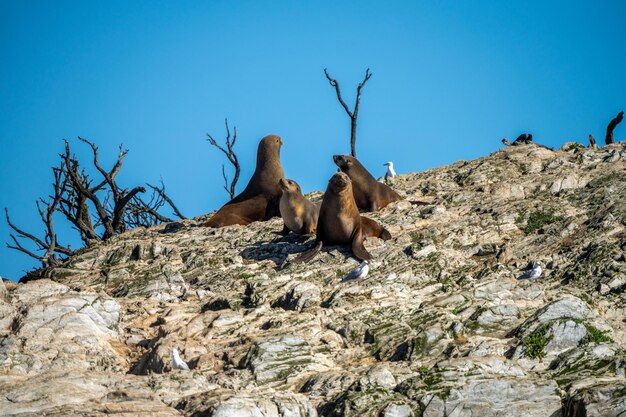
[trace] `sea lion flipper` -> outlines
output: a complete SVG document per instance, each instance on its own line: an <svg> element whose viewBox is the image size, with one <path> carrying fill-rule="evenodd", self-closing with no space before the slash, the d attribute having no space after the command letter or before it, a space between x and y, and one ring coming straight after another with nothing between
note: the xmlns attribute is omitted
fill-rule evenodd
<svg viewBox="0 0 626 417"><path fill-rule="evenodd" d="M294 258L293 262L298 263L306 263L313 259L320 251L323 245L322 241L318 241L314 247L303 252L295 258Z"/></svg>
<svg viewBox="0 0 626 417"><path fill-rule="evenodd" d="M390 232L383 226L377 222L369 218L364 216L360 216L361 227L364 237L376 237L386 241L392 238Z"/></svg>
<svg viewBox="0 0 626 417"><path fill-rule="evenodd" d="M381 225L382 229L380 236L379 235L380 239L381 239L385 241L390 240L392 237L390 232L383 226L382 227Z"/></svg>
<svg viewBox="0 0 626 417"><path fill-rule="evenodd" d="M364 235L361 227L359 226L355 231L353 235L351 246L352 251L354 256L362 260L368 260L372 259L371 254L365 248L363 243L364 239Z"/></svg>

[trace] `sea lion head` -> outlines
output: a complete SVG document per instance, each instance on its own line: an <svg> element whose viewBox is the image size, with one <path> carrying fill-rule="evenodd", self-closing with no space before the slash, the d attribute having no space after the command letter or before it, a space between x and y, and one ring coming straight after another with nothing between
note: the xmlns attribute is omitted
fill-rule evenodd
<svg viewBox="0 0 626 417"><path fill-rule="evenodd" d="M272 134L266 136L260 141L259 146L259 150L263 149L262 148L266 149L279 150L283 143L283 141L279 136Z"/></svg>
<svg viewBox="0 0 626 417"><path fill-rule="evenodd" d="M292 192L301 193L301 188L295 181L288 179L283 178L279 180L279 185L281 189L285 192Z"/></svg>
<svg viewBox="0 0 626 417"><path fill-rule="evenodd" d="M336 164L341 171L346 172L348 171L358 163L356 159L356 158L353 157L349 155L334 155L333 158L334 163Z"/></svg>
<svg viewBox="0 0 626 417"><path fill-rule="evenodd" d="M280 137L276 135L271 134L264 137L260 142L258 147L257 158L257 166L261 165L262 167L266 162L280 159L280 149L283 143L283 141Z"/></svg>
<svg viewBox="0 0 626 417"><path fill-rule="evenodd" d="M347 174L343 172L338 172L333 175L329 181L329 189L330 189L336 192L340 192L346 189L351 188L351 181Z"/></svg>

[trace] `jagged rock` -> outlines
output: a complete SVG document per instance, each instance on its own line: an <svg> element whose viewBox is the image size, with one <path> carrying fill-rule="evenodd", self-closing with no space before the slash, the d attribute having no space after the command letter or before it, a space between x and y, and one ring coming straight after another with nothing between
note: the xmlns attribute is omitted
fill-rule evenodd
<svg viewBox="0 0 626 417"><path fill-rule="evenodd" d="M45 369L79 368L84 370L99 369L123 370L127 364L122 354L124 349L118 339L118 327L120 319L120 305L105 294L78 293L63 285L46 280L40 280L31 282L17 288L12 295L17 302L18 311L14 317L10 334L2 343L0 350L0 368L6 372L29 373L40 372Z"/></svg>
<svg viewBox="0 0 626 417"><path fill-rule="evenodd" d="M308 265L291 261L311 244L292 234L277 238L283 222L279 219L217 229L198 227L204 217L148 228L138 228L82 250L58 268L46 271L47 279L0 286L0 415L97 415L316 416L502 416L617 415L624 412L626 360L626 304L622 295L626 286L626 162L623 143L595 149L552 151L531 144L505 148L486 157L398 177L391 186L410 201L424 201L426 206L400 201L368 216L386 226L393 236L388 242L369 237L364 243L373 256L367 279L341 283L341 278L358 264L347 247L327 247ZM516 280L522 270L535 260L544 262L544 272L540 280ZM178 348L191 371L171 370L171 348Z"/></svg>
<svg viewBox="0 0 626 417"><path fill-rule="evenodd" d="M321 296L319 287L313 283L305 282L294 282L289 284L286 289L286 293L271 304L276 307L280 306L284 308L299 311L309 307L319 305L321 301Z"/></svg>
<svg viewBox="0 0 626 417"><path fill-rule="evenodd" d="M555 382L533 381L524 381L504 379L492 379L490 380L471 380L465 386L450 390L448 396L444 399L430 395L424 397L422 401L424 417L443 417L449 415L469 416L478 415L483 417L518 416L522 415L541 417L558 415L561 409L561 401L557 391L557 386Z"/></svg>
<svg viewBox="0 0 626 417"><path fill-rule="evenodd" d="M390 404L383 410L382 417L413 417L414 415L413 411L412 411L410 406L406 404Z"/></svg>
<svg viewBox="0 0 626 417"><path fill-rule="evenodd" d="M275 337L257 343L250 351L246 359L245 366L249 367L252 371L258 384L263 385L268 384L272 385L284 383L289 379L299 377L313 364L312 355L310 347L302 337L294 335L289 336Z"/></svg>
<svg viewBox="0 0 626 417"><path fill-rule="evenodd" d="M209 417L318 417L315 409L303 396L285 393L270 392L248 393L243 395L239 393L219 393L222 395L212 395L208 397L204 395L185 398L179 408L185 411L185 414L195 413Z"/></svg>
<svg viewBox="0 0 626 417"><path fill-rule="evenodd" d="M565 402L563 417L576 417L580 416L593 417L614 417L623 416L626 411L626 399L623 392L626 391L626 382L622 380L602 382L576 390L574 394L568 397Z"/></svg>

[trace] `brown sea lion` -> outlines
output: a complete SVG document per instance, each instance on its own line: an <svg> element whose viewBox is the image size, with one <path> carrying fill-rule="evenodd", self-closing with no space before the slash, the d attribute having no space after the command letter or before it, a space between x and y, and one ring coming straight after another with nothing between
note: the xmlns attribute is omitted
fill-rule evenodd
<svg viewBox="0 0 626 417"><path fill-rule="evenodd" d="M378 237L384 240L390 239L391 235L385 228L373 220L360 215L353 194L351 181L347 174L338 171L330 180L321 204L316 233L316 245L295 258L295 262L307 262L314 258L324 245L349 245L354 256L362 260L369 260L373 257L365 248L363 244L366 237Z"/></svg>
<svg viewBox="0 0 626 417"><path fill-rule="evenodd" d="M261 140L258 147L256 169L244 191L231 200L221 208L207 221L203 225L207 227L222 227L235 224L244 225L257 221L264 221L276 216L280 216L279 203L282 192L278 181L285 176L280 161L280 149L283 142L281 138L275 135L268 135Z"/></svg>
<svg viewBox="0 0 626 417"><path fill-rule="evenodd" d="M341 171L347 174L352 182L352 188L357 206L360 210L367 211L377 211L383 208L392 202L402 200L402 197L388 186L377 181L356 158L348 155L334 155L333 159L335 163Z"/></svg>
<svg viewBox="0 0 626 417"><path fill-rule="evenodd" d="M278 182L282 190L282 194L279 205L281 216L284 222L284 228L281 234L286 235L291 231L300 235L313 235L316 233L318 217L320 209L320 203L314 203L303 196L300 186L295 181L283 178Z"/></svg>

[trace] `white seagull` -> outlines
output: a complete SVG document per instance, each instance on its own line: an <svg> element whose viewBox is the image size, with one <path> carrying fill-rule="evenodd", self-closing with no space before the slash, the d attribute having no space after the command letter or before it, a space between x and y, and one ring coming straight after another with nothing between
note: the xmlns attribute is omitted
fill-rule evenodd
<svg viewBox="0 0 626 417"><path fill-rule="evenodd" d="M532 268L524 272L522 275L518 276L518 279L535 279L541 276L542 272L541 264L539 261L535 261Z"/></svg>
<svg viewBox="0 0 626 417"><path fill-rule="evenodd" d="M353 270L346 276L342 279L342 282L354 279L365 278L368 274L369 270L369 266L368 261L365 260L357 267Z"/></svg>
<svg viewBox="0 0 626 417"><path fill-rule="evenodd" d="M390 161L382 165L384 166L388 166L387 171L385 175L385 180L387 180L389 178L395 178L397 174L396 173L393 167L393 162Z"/></svg>
<svg viewBox="0 0 626 417"><path fill-rule="evenodd" d="M186 362L182 360L180 356L177 348L173 348L172 351L172 367L173 369L186 370L190 370L190 369Z"/></svg>

